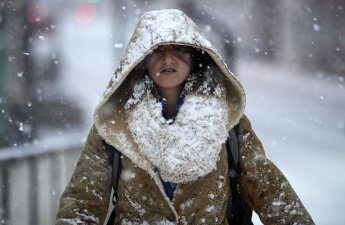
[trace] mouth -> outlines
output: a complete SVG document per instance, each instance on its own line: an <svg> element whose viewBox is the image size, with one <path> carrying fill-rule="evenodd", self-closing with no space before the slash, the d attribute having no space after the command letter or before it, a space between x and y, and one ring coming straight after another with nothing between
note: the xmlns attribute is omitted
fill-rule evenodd
<svg viewBox="0 0 345 225"><path fill-rule="evenodd" d="M165 73L173 73L178 71L172 68L165 68L163 69L159 72L160 74Z"/></svg>

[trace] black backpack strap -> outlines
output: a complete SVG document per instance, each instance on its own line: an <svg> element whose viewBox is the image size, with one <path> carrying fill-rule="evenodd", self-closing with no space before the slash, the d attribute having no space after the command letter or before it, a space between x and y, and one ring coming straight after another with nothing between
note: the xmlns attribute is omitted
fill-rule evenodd
<svg viewBox="0 0 345 225"><path fill-rule="evenodd" d="M252 216L252 210L248 204L244 200L241 195L240 187L239 182L241 171L239 160L239 150L237 137L238 129L238 125L229 131L229 136L227 140L226 144L228 155L228 165L230 181L230 185L232 200L228 201L227 216L229 224L240 225L253 225L251 220Z"/></svg>
<svg viewBox="0 0 345 225"><path fill-rule="evenodd" d="M111 177L113 190L112 202L115 207L117 196L117 192L118 182L121 172L121 167L122 169L121 162L121 154L116 148L102 140L103 145L107 153L110 165L112 166L112 179ZM107 222L107 225L113 225L116 217L115 209L114 209L111 214Z"/></svg>
<svg viewBox="0 0 345 225"><path fill-rule="evenodd" d="M228 151L229 173L230 178L234 178L239 177L241 173L241 169L239 163L239 154L237 137L237 133L235 130L235 128L234 128L229 131L229 136L226 143L227 151Z"/></svg>

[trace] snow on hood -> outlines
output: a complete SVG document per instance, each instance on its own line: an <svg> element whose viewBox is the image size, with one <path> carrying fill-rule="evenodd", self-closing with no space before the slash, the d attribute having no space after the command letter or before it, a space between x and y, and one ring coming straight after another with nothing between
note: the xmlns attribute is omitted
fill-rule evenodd
<svg viewBox="0 0 345 225"><path fill-rule="evenodd" d="M159 45L166 44L173 44L186 45L198 48L209 54L225 77L225 84L228 113L228 121L227 129L229 130L238 123L244 112L245 104L245 94L241 84L227 67L217 50L212 45L201 32L197 25L188 17L182 11L174 9L167 9L148 12L143 15L135 29L122 58L100 102L96 108L94 115L94 122L99 134L109 143L113 145L140 167L146 169L150 166L145 157L137 154L133 149L138 149L130 134L126 120L126 115L123 108L119 108L113 104L115 98L119 98L114 94L135 67L140 64L149 53Z"/></svg>

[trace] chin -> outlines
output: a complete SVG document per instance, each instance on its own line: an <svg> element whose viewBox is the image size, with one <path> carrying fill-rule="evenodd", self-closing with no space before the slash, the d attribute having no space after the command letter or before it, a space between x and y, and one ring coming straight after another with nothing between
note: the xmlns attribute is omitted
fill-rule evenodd
<svg viewBox="0 0 345 225"><path fill-rule="evenodd" d="M169 83L159 84L157 83L158 86L163 89L169 89L180 88L182 84L172 84L171 82Z"/></svg>

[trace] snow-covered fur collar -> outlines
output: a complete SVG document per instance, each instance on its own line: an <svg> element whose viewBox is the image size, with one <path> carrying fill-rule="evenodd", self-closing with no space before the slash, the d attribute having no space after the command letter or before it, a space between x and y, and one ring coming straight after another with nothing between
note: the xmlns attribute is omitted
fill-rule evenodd
<svg viewBox="0 0 345 225"><path fill-rule="evenodd" d="M177 183L183 183L195 180L209 173L215 169L223 143L225 143L228 133L226 128L228 115L227 114L228 110L225 101L213 95L206 96L200 95L187 95L174 122L171 125L171 120L166 120L162 115L162 104L155 99L149 94L131 110L128 120L129 128L134 137L134 141L138 144L139 150L158 170L162 179L166 181Z"/></svg>

